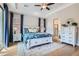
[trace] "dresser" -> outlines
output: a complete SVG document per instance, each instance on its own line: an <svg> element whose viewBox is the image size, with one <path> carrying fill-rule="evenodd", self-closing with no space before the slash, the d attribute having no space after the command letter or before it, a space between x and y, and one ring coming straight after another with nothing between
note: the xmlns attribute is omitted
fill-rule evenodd
<svg viewBox="0 0 79 59"><path fill-rule="evenodd" d="M61 42L68 43L68 44L72 44L73 46L73 48L76 44L77 38L77 27L75 26L62 26L61 29Z"/></svg>

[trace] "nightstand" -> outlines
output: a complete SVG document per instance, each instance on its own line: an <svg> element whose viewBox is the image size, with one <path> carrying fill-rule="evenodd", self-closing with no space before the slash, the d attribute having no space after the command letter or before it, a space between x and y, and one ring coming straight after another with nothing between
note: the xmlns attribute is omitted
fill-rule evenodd
<svg viewBox="0 0 79 59"><path fill-rule="evenodd" d="M19 33L17 34L13 34L13 42L17 41L21 41L21 34Z"/></svg>

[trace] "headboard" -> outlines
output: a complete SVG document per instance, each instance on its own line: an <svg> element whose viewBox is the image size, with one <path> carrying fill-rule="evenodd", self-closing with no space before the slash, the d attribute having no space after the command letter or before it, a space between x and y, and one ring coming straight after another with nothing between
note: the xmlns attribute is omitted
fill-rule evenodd
<svg viewBox="0 0 79 59"><path fill-rule="evenodd" d="M37 27L30 26L32 27L28 26L24 26L23 29L23 34L27 33L28 32L38 32L39 30L39 28Z"/></svg>

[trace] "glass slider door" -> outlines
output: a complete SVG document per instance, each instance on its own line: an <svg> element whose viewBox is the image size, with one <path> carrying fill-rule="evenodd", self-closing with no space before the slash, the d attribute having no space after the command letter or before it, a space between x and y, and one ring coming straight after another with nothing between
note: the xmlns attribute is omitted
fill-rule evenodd
<svg viewBox="0 0 79 59"><path fill-rule="evenodd" d="M4 23L3 14L3 10L1 6L0 7L0 50L2 50L4 46L4 40L3 42L4 38L4 36L3 38L4 34Z"/></svg>

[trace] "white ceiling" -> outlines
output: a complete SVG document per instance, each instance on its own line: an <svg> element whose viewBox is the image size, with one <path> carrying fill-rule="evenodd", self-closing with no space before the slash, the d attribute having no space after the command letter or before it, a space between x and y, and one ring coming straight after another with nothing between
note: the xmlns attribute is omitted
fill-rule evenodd
<svg viewBox="0 0 79 59"><path fill-rule="evenodd" d="M41 11L40 8L41 7L37 7L33 5L42 4L40 3L18 3L17 6L17 10L15 4L16 3L10 3L8 4L9 10L9 11L13 11L14 12L23 14L27 15L31 15L41 17L46 17L51 14L55 12L64 8L64 7L72 5L73 4L67 3L56 3L53 5L49 6L50 10L47 10L45 9ZM27 5L29 7L24 7L24 5Z"/></svg>

